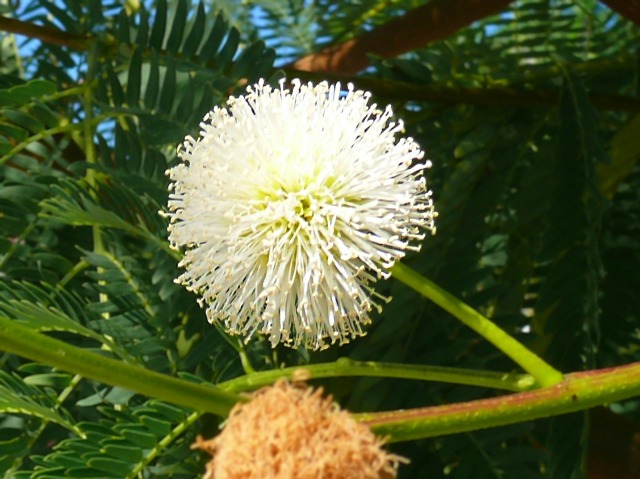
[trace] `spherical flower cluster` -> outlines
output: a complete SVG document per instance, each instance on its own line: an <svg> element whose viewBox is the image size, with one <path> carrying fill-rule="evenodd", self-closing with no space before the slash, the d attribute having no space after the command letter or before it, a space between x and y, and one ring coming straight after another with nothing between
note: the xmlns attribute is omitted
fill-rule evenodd
<svg viewBox="0 0 640 479"><path fill-rule="evenodd" d="M355 421L351 415L334 404L331 397L323 397L321 389L314 391L306 387L292 385L284 381L280 381L274 385L264 388L255 393L250 402L236 404L222 432L212 439L206 440L199 437L193 448L205 450L213 456L207 467L204 479L390 479L396 477L399 464L408 460L383 450L381 440L366 426Z"/></svg>
<svg viewBox="0 0 640 479"><path fill-rule="evenodd" d="M288 90L283 82L275 89L262 82L249 88L244 96L229 98L226 108L215 107L203 120L199 139L188 137L178 151L182 162L167 172L172 181L169 202L169 240L174 248L187 247L181 265L186 270L176 281L200 295L210 322L222 321L229 332L249 338L257 332L267 335L272 345L282 343L316 349L364 334L361 326L370 322L370 313L382 297L371 288L376 279L389 276L389 268L410 249L416 250L426 231L434 231L434 208L422 171L431 165L422 161L424 154L411 138L395 138L404 129L401 122L391 122L392 111L368 104L371 95L348 86L346 96L338 84L302 84L296 80Z"/></svg>

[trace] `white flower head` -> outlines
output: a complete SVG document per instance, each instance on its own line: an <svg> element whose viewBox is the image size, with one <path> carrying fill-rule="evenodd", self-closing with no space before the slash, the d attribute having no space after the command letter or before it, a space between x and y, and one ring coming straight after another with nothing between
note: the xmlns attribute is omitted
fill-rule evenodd
<svg viewBox="0 0 640 479"><path fill-rule="evenodd" d="M271 87L262 81L247 89L247 95L229 99L226 108L215 107L203 120L199 139L188 137L178 151L182 163L167 171L172 181L169 202L169 239L173 247L187 246L181 265L186 270L176 281L200 295L210 322L222 321L229 333L249 338L256 332L268 335L272 346L282 343L316 349L364 334L362 325L370 323L370 312L383 297L371 288L376 279L389 276L389 268L410 249L418 250L426 231L434 232L434 207L422 171L431 164L421 161L424 154L411 138L395 138L403 129L402 123L389 122L393 113L388 106L383 112L368 103L371 95L348 86L347 96L341 95L340 84L306 84L294 79L292 89Z"/></svg>

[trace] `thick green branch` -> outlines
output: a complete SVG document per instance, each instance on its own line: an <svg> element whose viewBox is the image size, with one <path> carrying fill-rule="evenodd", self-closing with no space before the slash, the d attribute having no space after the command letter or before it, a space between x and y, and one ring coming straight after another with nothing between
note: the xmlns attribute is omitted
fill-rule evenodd
<svg viewBox="0 0 640 479"><path fill-rule="evenodd" d="M574 412L634 397L640 395L640 362L629 365L613 368L568 374L562 382L554 386L536 390L493 398L448 405L393 412L360 414L355 417L370 426L377 434L390 437L390 442L397 442L432 437L505 425Z"/></svg>
<svg viewBox="0 0 640 479"><path fill-rule="evenodd" d="M128 389L147 396L192 408L198 410L226 416L234 404L240 400L240 396L215 387L209 387L178 379L139 367L130 365L68 344L64 342L34 331L6 317L0 317L0 349L37 362L51 366L111 385Z"/></svg>

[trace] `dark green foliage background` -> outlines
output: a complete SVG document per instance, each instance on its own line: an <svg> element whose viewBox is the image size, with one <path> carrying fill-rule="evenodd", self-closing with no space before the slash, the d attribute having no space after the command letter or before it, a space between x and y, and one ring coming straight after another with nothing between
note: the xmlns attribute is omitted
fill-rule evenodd
<svg viewBox="0 0 640 479"><path fill-rule="evenodd" d="M238 343L208 323L194 296L173 283L178 264L166 241L166 220L158 215L167 199L165 170L176 162L175 150L186 134L196 135L203 114L261 77L274 82L285 73L274 67L384 23L422 2L232 1L191 4L186 0L159 0L146 7L90 0L60 2L24 1L18 18L95 38L87 52L4 34L0 51L0 314L74 344L167 374L214 383L242 374ZM442 41L394 59L376 59L363 76L373 85L386 85L378 104L390 103L435 164L428 175L438 211L437 234L406 262L487 315L564 372L618 365L640 360L640 169L640 122L638 114L593 107L593 94L638 95L639 29L593 0L520 0L502 14L482 20ZM202 473L205 457L188 449L197 434L214 435L218 420L4 354L0 379L0 473L6 478L193 478ZM400 472L403 478L584 478L588 424L583 413L548 420L398 445L392 449L412 459ZM320 353L270 348L263 339L247 345L246 352L256 370L342 358L515 371L515 365L448 315L391 279L379 287L394 297L363 339ZM322 381L322 385L351 411L375 411L449 403L494 395L495 391L453 385L372 378ZM558 101L523 106L516 96L478 106L465 101L400 101L388 92L409 85L488 90L495 88L555 92ZM95 160L86 156L88 121L95 129ZM625 404L625 413L640 418L636 402ZM4 4L2 14L13 16L17 13Z"/></svg>

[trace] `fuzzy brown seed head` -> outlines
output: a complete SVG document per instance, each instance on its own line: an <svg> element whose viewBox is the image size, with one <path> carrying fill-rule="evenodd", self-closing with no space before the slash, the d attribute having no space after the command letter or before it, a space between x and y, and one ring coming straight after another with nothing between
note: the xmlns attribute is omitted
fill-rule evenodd
<svg viewBox="0 0 640 479"><path fill-rule="evenodd" d="M356 422L348 412L340 410L330 397L322 397L322 389L315 390L290 384L282 380L275 384L257 391L250 402L236 405L231 412L227 423L222 432L214 438L205 441L199 436L194 448L205 450L213 456L207 467L204 479L389 479L396 477L399 463L407 460L387 452L382 447L382 441L365 426Z"/></svg>

